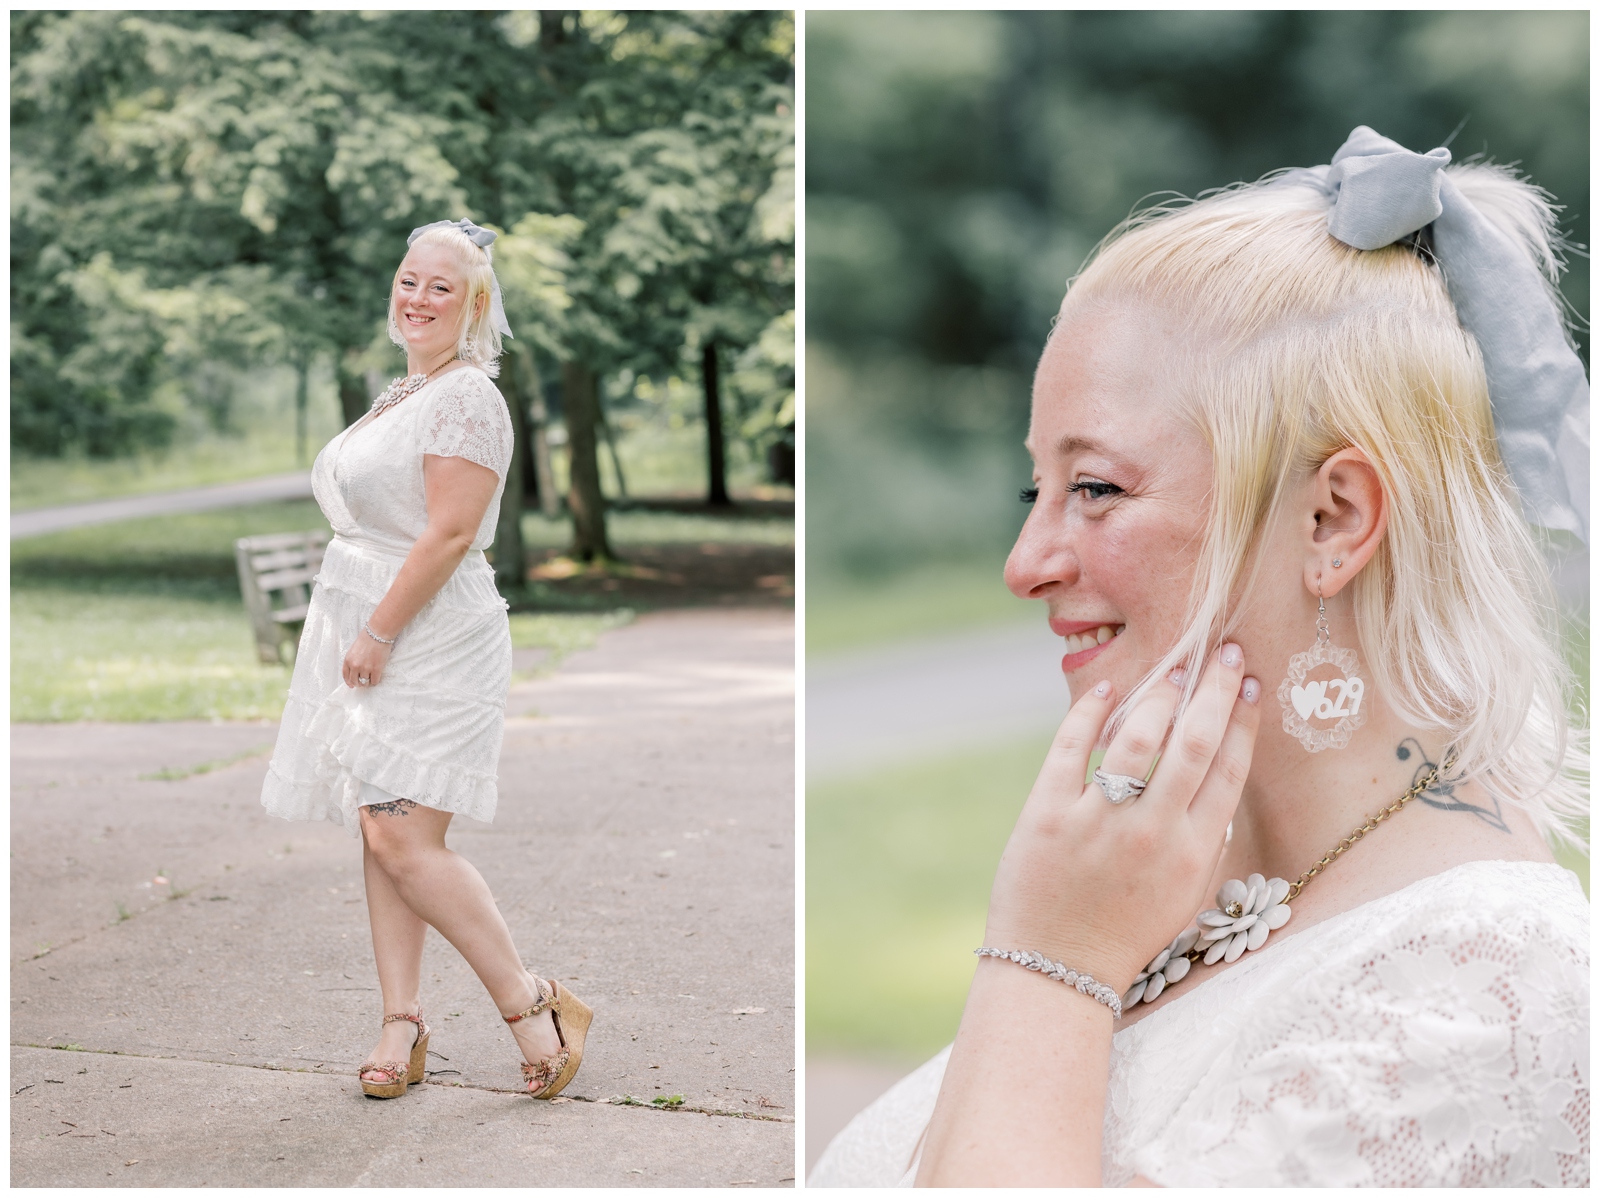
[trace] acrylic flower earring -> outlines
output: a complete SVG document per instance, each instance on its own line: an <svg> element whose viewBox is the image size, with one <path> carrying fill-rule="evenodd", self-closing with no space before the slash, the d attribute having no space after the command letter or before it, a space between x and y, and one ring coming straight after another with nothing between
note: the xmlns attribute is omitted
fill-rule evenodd
<svg viewBox="0 0 1600 1198"><path fill-rule="evenodd" d="M1299 739L1309 753L1347 746L1354 731L1366 721L1363 706L1365 683L1357 672L1358 660L1354 650L1332 646L1319 579L1317 633L1314 645L1290 658L1288 675L1280 684L1278 695L1283 711L1283 730ZM1307 682L1307 674L1323 664L1341 671L1342 677ZM1314 727L1313 721L1337 720L1332 727Z"/></svg>

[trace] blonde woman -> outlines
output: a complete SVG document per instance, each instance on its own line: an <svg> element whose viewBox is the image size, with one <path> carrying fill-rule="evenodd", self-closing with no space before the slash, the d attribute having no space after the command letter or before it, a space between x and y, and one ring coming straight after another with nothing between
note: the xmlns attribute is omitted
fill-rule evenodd
<svg viewBox="0 0 1600 1198"><path fill-rule="evenodd" d="M1587 812L1587 759L1568 710L1572 682L1557 650L1548 572L1528 523L1587 538L1587 385L1552 296L1551 212L1540 193L1494 166L1446 167L1448 151L1414 154L1363 127L1326 167L1287 173L1139 218L1109 240L1071 288L1036 373L1028 446L1036 463L1031 512L1006 568L1013 593L1045 601L1075 698L998 866L981 956L955 1043L853 1121L818 1163L810 1184L1588 1185L1588 906L1575 876L1553 862L1549 846Z"/></svg>
<svg viewBox="0 0 1600 1198"><path fill-rule="evenodd" d="M489 252L495 233L462 220L417 228L393 281L389 335L407 352L407 378L394 380L366 416L327 444L313 466L314 493L335 534L317 579L262 800L268 812L289 819L329 819L362 836L366 892L384 1015L380 1039L358 1075L367 1095L394 1098L422 1079L430 1032L420 1009L420 967L426 928L435 927L472 966L519 1043L528 1092L549 1099L570 1082L580 1062L591 1011L562 987L529 974L481 874L444 843L453 814L492 820L512 653L505 607L483 553L492 540L513 443L509 412L491 379L507 327Z"/></svg>

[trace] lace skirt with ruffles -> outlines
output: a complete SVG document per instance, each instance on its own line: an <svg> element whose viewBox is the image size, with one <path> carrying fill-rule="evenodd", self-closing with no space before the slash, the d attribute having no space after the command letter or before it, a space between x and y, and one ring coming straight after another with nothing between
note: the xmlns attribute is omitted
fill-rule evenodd
<svg viewBox="0 0 1600 1198"><path fill-rule="evenodd" d="M263 788L262 803L268 813L291 820L331 820L357 834L362 782L432 808L489 821L496 808L498 763L511 670L511 647L505 602L495 588L493 572L482 553L474 551L399 636L380 685L372 688L347 688L341 674L343 658L397 574L405 558L335 536L317 576L275 749Z"/></svg>

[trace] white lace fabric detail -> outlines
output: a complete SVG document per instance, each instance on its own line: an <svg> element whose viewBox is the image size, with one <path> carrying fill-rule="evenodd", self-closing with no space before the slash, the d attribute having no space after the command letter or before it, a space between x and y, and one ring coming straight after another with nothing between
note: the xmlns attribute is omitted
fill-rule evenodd
<svg viewBox="0 0 1600 1198"><path fill-rule="evenodd" d="M1104 1184L1122 1186L1138 1174L1165 1186L1587 1186L1589 1182L1589 909L1575 877L1555 864L1475 861L1287 936L1114 1035L1102 1162ZM829 1147L809 1185L882 1185L890 1172L906 1170L943 1078L943 1056L912 1075L856 1119Z"/></svg>
<svg viewBox="0 0 1600 1198"><path fill-rule="evenodd" d="M313 470L314 493L335 532L314 586L276 746L261 797L267 812L287 819L330 820L359 835L358 807L363 783L427 806L488 821L497 804L497 773L511 669L511 648L506 608L482 549L492 543L500 500L496 493L469 553L439 591L400 632L379 686L351 689L342 681L343 658L392 584L427 519L422 462L425 453L464 457L496 471L503 484L511 453L510 416L498 392L482 371L465 367L431 383L380 417L337 436L319 455Z"/></svg>
<svg viewBox="0 0 1600 1198"><path fill-rule="evenodd" d="M512 431L505 402L498 390L482 371L465 367L442 378L423 415L419 439L422 454L464 458L492 470L503 482L510 463L512 448Z"/></svg>

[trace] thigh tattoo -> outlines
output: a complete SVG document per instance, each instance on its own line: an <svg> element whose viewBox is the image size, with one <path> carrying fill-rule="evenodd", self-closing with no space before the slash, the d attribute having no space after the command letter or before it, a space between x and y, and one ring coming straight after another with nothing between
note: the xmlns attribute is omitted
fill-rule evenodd
<svg viewBox="0 0 1600 1198"><path fill-rule="evenodd" d="M383 814L405 816L418 805L413 801L406 799L397 799L393 801L371 804L367 804L367 809L374 814Z"/></svg>

